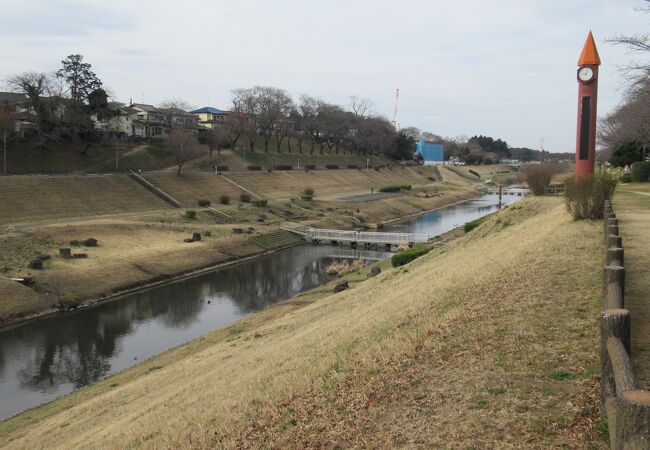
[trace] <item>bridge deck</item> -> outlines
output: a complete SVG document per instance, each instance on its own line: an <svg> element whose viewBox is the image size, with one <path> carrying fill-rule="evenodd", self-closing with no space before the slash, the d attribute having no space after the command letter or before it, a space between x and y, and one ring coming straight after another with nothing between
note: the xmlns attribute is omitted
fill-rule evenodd
<svg viewBox="0 0 650 450"><path fill-rule="evenodd" d="M309 239L316 240L322 240L342 242L372 243L381 244L394 244L424 242L428 241L432 236L425 234L403 233L376 232L354 231L325 229L321 229L309 227L300 227L287 230L304 236Z"/></svg>

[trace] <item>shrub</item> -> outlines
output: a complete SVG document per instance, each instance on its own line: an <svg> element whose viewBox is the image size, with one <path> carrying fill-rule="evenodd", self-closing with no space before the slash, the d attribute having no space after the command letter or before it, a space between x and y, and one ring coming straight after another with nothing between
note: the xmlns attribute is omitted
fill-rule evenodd
<svg viewBox="0 0 650 450"><path fill-rule="evenodd" d="M250 171L261 171L262 169L262 167L257 165L250 165L246 168Z"/></svg>
<svg viewBox="0 0 650 450"><path fill-rule="evenodd" d="M310 164L309 165L305 165L305 170L314 170L316 169L316 165Z"/></svg>
<svg viewBox="0 0 650 450"><path fill-rule="evenodd" d="M431 248L425 247L417 247L412 249L401 252L396 254L391 257L391 263L392 267L398 267L404 265L425 254L429 252Z"/></svg>
<svg viewBox="0 0 650 450"><path fill-rule="evenodd" d="M266 207L268 204L268 200L264 199L257 199L252 201L253 205L257 206L258 207Z"/></svg>
<svg viewBox="0 0 650 450"><path fill-rule="evenodd" d="M251 195L250 195L246 193L242 193L241 195L240 193L240 201L243 203L249 203L251 200Z"/></svg>
<svg viewBox="0 0 650 450"><path fill-rule="evenodd" d="M633 182L633 179L631 174L624 174L619 177L619 181L622 183L628 183Z"/></svg>
<svg viewBox="0 0 650 450"><path fill-rule="evenodd" d="M197 215L197 212L194 210L186 210L185 213L185 217L189 219L195 219Z"/></svg>
<svg viewBox="0 0 650 450"><path fill-rule="evenodd" d="M402 190L411 190L411 185L403 184L405 185L393 185L383 186L379 188L379 192L398 192Z"/></svg>
<svg viewBox="0 0 650 450"><path fill-rule="evenodd" d="M229 171L229 166L216 166L217 172Z"/></svg>
<svg viewBox="0 0 650 450"><path fill-rule="evenodd" d="M481 178L479 173L471 169L469 169L469 172L474 175L480 179Z"/></svg>
<svg viewBox="0 0 650 450"><path fill-rule="evenodd" d="M309 196L313 196L314 192L314 189L310 187L308 187L304 189L303 194Z"/></svg>
<svg viewBox="0 0 650 450"><path fill-rule="evenodd" d="M646 161L644 162L637 162L631 165L632 171L631 178L632 176L632 181L637 182L646 182L650 181L650 161Z"/></svg>
<svg viewBox="0 0 650 450"><path fill-rule="evenodd" d="M207 199L202 199L198 200L198 205L202 207L206 207L211 205L211 201Z"/></svg>
<svg viewBox="0 0 650 450"><path fill-rule="evenodd" d="M592 176L581 177L576 179L571 179L566 183L565 200L568 210L571 214L574 220L589 219L599 219L603 218L604 212L604 201L611 196L616 184L616 180L613 175L607 172L603 172Z"/></svg>
<svg viewBox="0 0 650 450"><path fill-rule="evenodd" d="M527 183L530 189L534 195L543 195L545 187L549 185L553 176L555 173L555 168L548 164L531 164L524 167L522 167L524 179Z"/></svg>
<svg viewBox="0 0 650 450"><path fill-rule="evenodd" d="M464 232L466 233L472 230L477 227L485 221L485 218L480 218L469 222L464 223Z"/></svg>
<svg viewBox="0 0 650 450"><path fill-rule="evenodd" d="M226 205L230 203L230 198L228 195L224 194L219 197L220 203Z"/></svg>
<svg viewBox="0 0 650 450"><path fill-rule="evenodd" d="M359 166L357 165L351 164L346 166L348 167L346 168L351 169L359 169Z"/></svg>
<svg viewBox="0 0 650 450"><path fill-rule="evenodd" d="M278 165L277 167L276 165L276 170L293 170L293 166L289 165Z"/></svg>
<svg viewBox="0 0 650 450"><path fill-rule="evenodd" d="M339 166L337 165L332 164L328 164L327 166L326 164L326 168L332 170L339 169Z"/></svg>

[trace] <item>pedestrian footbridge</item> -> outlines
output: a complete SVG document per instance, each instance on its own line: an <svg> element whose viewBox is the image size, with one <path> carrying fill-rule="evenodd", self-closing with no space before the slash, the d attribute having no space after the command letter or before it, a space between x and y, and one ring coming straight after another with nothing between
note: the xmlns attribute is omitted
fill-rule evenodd
<svg viewBox="0 0 650 450"><path fill-rule="evenodd" d="M426 234L402 233L380 232L354 231L327 229L321 229L310 227L297 227L295 228L286 228L286 230L303 236L308 240L313 242L328 241L332 243L347 242L354 244L374 244L389 245L410 244L427 241L434 236Z"/></svg>

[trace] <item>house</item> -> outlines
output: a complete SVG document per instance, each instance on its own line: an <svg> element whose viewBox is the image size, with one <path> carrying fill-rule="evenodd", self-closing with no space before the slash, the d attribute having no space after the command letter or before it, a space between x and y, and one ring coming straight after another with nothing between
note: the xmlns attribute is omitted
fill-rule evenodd
<svg viewBox="0 0 650 450"><path fill-rule="evenodd" d="M31 127L34 117L30 112L28 97L25 94L9 92L0 92L0 118L8 117L13 123L14 128L17 133L24 135L25 130Z"/></svg>
<svg viewBox="0 0 650 450"><path fill-rule="evenodd" d="M208 128L213 128L224 121L229 112L221 110L211 107L204 107L190 112L197 117L198 121L198 125Z"/></svg>
<svg viewBox="0 0 650 450"><path fill-rule="evenodd" d="M138 117L138 111L130 107L118 102L110 102L108 106L111 112L99 118L96 114L91 115L91 120L93 121L95 129L101 134L103 138L108 140L115 139L122 140L133 137L135 133L134 126L134 122Z"/></svg>
<svg viewBox="0 0 650 450"><path fill-rule="evenodd" d="M160 139L164 138L168 136L166 118L165 113L152 105L135 103L129 106L135 111L135 116L132 121L132 136L141 138Z"/></svg>

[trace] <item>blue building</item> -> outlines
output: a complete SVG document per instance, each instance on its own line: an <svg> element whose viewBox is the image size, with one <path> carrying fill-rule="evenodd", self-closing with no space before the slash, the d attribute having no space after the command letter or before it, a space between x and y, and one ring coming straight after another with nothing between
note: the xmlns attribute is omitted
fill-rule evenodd
<svg viewBox="0 0 650 450"><path fill-rule="evenodd" d="M444 149L443 145L430 143L425 142L423 138L419 138L421 139L416 143L416 152L420 154L424 161L424 165L440 165L444 164Z"/></svg>

